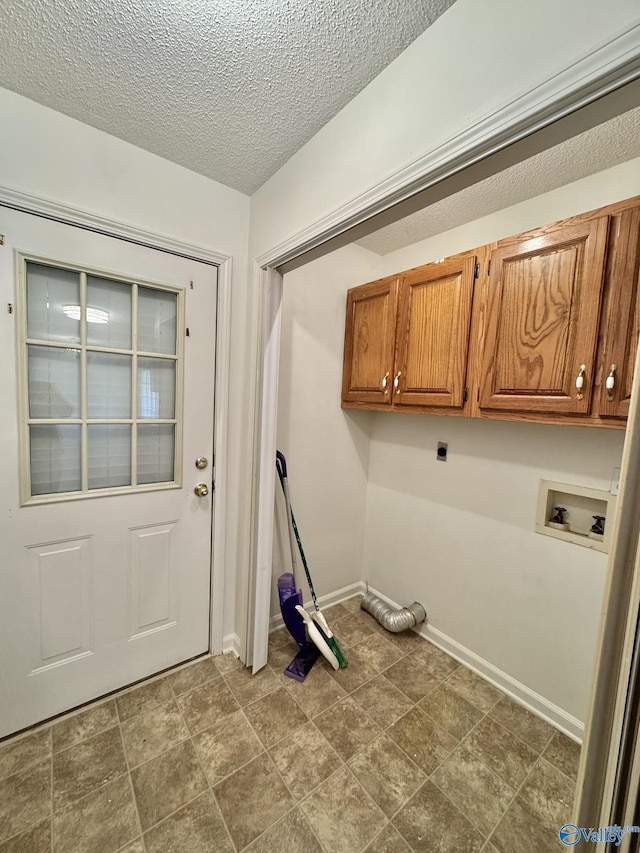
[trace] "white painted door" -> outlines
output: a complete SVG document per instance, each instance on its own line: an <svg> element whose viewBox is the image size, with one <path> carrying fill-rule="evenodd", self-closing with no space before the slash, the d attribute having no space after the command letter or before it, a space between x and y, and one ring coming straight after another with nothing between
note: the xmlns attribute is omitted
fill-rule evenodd
<svg viewBox="0 0 640 853"><path fill-rule="evenodd" d="M216 267L0 207L0 357L2 376L0 387L0 737L207 651L209 643L212 511L212 480ZM193 488L201 482L210 490L206 497L196 496ZM194 462L207 458L208 466L200 471Z"/></svg>

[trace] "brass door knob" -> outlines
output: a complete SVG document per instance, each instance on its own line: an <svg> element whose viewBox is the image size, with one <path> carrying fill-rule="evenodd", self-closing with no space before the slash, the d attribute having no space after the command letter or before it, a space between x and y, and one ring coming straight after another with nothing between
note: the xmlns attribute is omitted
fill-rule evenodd
<svg viewBox="0 0 640 853"><path fill-rule="evenodd" d="M199 483L194 489L194 493L199 497L205 497L209 494L209 490L208 486L204 483Z"/></svg>

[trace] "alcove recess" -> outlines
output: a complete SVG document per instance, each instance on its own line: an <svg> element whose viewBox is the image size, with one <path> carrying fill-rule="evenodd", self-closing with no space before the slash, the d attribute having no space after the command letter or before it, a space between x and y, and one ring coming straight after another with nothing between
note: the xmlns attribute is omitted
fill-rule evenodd
<svg viewBox="0 0 640 853"><path fill-rule="evenodd" d="M607 553L609 552L617 498L609 492L586 487L541 480L538 499L536 519L536 532ZM604 533L601 537L591 531L595 516L605 517ZM564 525L553 521L557 507L563 508Z"/></svg>

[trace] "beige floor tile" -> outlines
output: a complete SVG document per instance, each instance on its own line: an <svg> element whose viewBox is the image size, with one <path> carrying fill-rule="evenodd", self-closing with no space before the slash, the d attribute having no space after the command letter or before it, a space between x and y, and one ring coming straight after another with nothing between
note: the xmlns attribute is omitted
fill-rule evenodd
<svg viewBox="0 0 640 853"><path fill-rule="evenodd" d="M115 702L111 700L87 709L64 719L52 726L53 751L57 752L66 749L92 737L118 724L118 717Z"/></svg>
<svg viewBox="0 0 640 853"><path fill-rule="evenodd" d="M346 695L346 691L326 672L318 662L302 684L289 678L286 687L302 709L309 717L313 717L325 710Z"/></svg>
<svg viewBox="0 0 640 853"><path fill-rule="evenodd" d="M469 736L466 742L472 750L476 752L503 780L513 788L518 789L531 770L537 759L537 754L513 734L487 716Z"/></svg>
<svg viewBox="0 0 640 853"><path fill-rule="evenodd" d="M580 759L581 749L580 745L559 731L556 731L553 736L549 744L543 752L543 757L560 770L566 775L575 780L577 777Z"/></svg>
<svg viewBox="0 0 640 853"><path fill-rule="evenodd" d="M453 750L457 744L456 739L430 719L419 708L415 707L387 729L387 733L406 754L429 776L437 767Z"/></svg>
<svg viewBox="0 0 640 853"><path fill-rule="evenodd" d="M516 791L500 778L465 742L458 747L440 766L432 775L431 780L463 813L485 837L489 836L500 820L515 796Z"/></svg>
<svg viewBox="0 0 640 853"><path fill-rule="evenodd" d="M489 712L503 695L499 690L464 666L459 666L446 681L448 687L452 689L468 702L476 707L484 713Z"/></svg>
<svg viewBox="0 0 640 853"><path fill-rule="evenodd" d="M345 617L331 624L331 628L342 647L347 648L365 639L374 632L373 627L366 623L361 618L356 618L347 611Z"/></svg>
<svg viewBox="0 0 640 853"><path fill-rule="evenodd" d="M413 658L424 665L428 670L440 680L442 680L448 677L459 668L458 662L428 641L425 641L423 645L411 652Z"/></svg>
<svg viewBox="0 0 640 853"><path fill-rule="evenodd" d="M549 827L543 824L537 814L531 812L518 796L509 808L492 835L490 840L499 853L556 853L560 850L570 850L559 841L558 832L562 824L555 827Z"/></svg>
<svg viewBox="0 0 640 853"><path fill-rule="evenodd" d="M419 707L429 715L433 720L444 728L458 740L463 739L484 716L483 712L469 703L445 683L438 687L419 702Z"/></svg>
<svg viewBox="0 0 640 853"><path fill-rule="evenodd" d="M182 850L186 853L234 853L234 848L229 837L217 805L211 793L207 791L195 800L182 808L149 830L144 837L147 853L177 853Z"/></svg>
<svg viewBox="0 0 640 853"><path fill-rule="evenodd" d="M244 707L244 712L264 746L268 748L272 746L284 737L295 737L295 731L308 722L308 718L288 691L283 687Z"/></svg>
<svg viewBox="0 0 640 853"><path fill-rule="evenodd" d="M214 793L232 839L238 850L241 850L269 828L293 807L294 802L281 779L275 766L266 753L258 757L215 786Z"/></svg>
<svg viewBox="0 0 640 853"><path fill-rule="evenodd" d="M174 697L167 677L155 681L144 684L116 698L116 703L120 720L125 721L136 715L166 702Z"/></svg>
<svg viewBox="0 0 640 853"><path fill-rule="evenodd" d="M334 623L343 618L351 615L351 611L343 605L343 602L329 607L323 607L322 611L329 625L334 632Z"/></svg>
<svg viewBox="0 0 640 853"><path fill-rule="evenodd" d="M20 834L4 842L0 842L0 853L51 853L52 848L51 829L51 819L49 817L42 822Z"/></svg>
<svg viewBox="0 0 640 853"><path fill-rule="evenodd" d="M189 734L175 700L150 709L123 723L121 728L125 751L130 769L152 758L189 737Z"/></svg>
<svg viewBox="0 0 640 853"><path fill-rule="evenodd" d="M193 744L187 741L177 746L133 770L131 776L142 828L145 832L154 825L195 798L207 788L207 783L199 764Z"/></svg>
<svg viewBox="0 0 640 853"><path fill-rule="evenodd" d="M358 594L341 602L341 607L350 612L351 613L361 613L361 608L360 604L362 596Z"/></svg>
<svg viewBox="0 0 640 853"><path fill-rule="evenodd" d="M347 768L342 768L329 778L306 799L302 803L301 808L315 833L327 853L360 853L378 833L383 827L386 821L385 816Z"/></svg>
<svg viewBox="0 0 640 853"><path fill-rule="evenodd" d="M380 633L373 633L367 638L356 645L355 647L362 658L367 664L378 672L385 670L401 658L403 657L403 653Z"/></svg>
<svg viewBox="0 0 640 853"><path fill-rule="evenodd" d="M410 657L405 657L384 671L384 676L396 687L408 696L412 702L417 702L431 692L440 684L440 680L434 675L421 663Z"/></svg>
<svg viewBox="0 0 640 853"><path fill-rule="evenodd" d="M57 853L114 853L140 834L130 782L128 776L123 776L103 786L66 808L54 813L54 848Z"/></svg>
<svg viewBox="0 0 640 853"><path fill-rule="evenodd" d="M0 746L0 780L8 777L19 771L23 772L49 758L51 754L51 731L48 727L7 742Z"/></svg>
<svg viewBox="0 0 640 853"><path fill-rule="evenodd" d="M361 706L348 696L338 702L326 711L314 718L314 723L341 758L346 761L380 734L381 730L364 711Z"/></svg>
<svg viewBox="0 0 640 853"><path fill-rule="evenodd" d="M145 853L144 845L141 838L136 840L127 845L117 852L119 853Z"/></svg>
<svg viewBox="0 0 640 853"><path fill-rule="evenodd" d="M269 668L265 667L254 675L249 668L243 668L230 673L225 676L226 682L241 707L249 704L278 689L280 684Z"/></svg>
<svg viewBox="0 0 640 853"><path fill-rule="evenodd" d="M572 811L576 784L544 759L540 759L520 790L518 796L528 809L533 813L537 814L544 825L558 829L564 824L572 820Z"/></svg>
<svg viewBox="0 0 640 853"><path fill-rule="evenodd" d="M348 765L361 784L386 815L391 818L398 809L404 805L426 779L425 774L407 758L406 754L386 735L382 735L351 759Z"/></svg>
<svg viewBox="0 0 640 853"><path fill-rule="evenodd" d="M366 849L365 853L411 853L411 849L406 842L392 824L388 824L383 830Z"/></svg>
<svg viewBox="0 0 640 853"><path fill-rule="evenodd" d="M295 644L288 630L284 625L282 627L270 632L268 641L269 647L277 647L288 646L292 644Z"/></svg>
<svg viewBox="0 0 640 853"><path fill-rule="evenodd" d="M268 664L272 669L277 670L278 674L282 674L289 665L298 652L298 647L293 643L275 647L269 647L268 658Z"/></svg>
<svg viewBox="0 0 640 853"><path fill-rule="evenodd" d="M490 712L489 716L514 734L535 751L540 754L549 743L555 731L547 722L539 718L523 707L516 703L507 696L503 696Z"/></svg>
<svg viewBox="0 0 640 853"><path fill-rule="evenodd" d="M397 720L412 708L413 703L404 693L399 690L383 675L379 675L351 693L353 699L359 703L368 714L381 728L385 729Z"/></svg>
<svg viewBox="0 0 640 853"><path fill-rule="evenodd" d="M478 853L486 841L445 795L428 780L402 810L395 816L393 823L416 853Z"/></svg>
<svg viewBox="0 0 640 853"><path fill-rule="evenodd" d="M95 789L126 773L127 769L120 728L116 726L61 752L53 755L53 800L55 809L60 809L83 797Z"/></svg>
<svg viewBox="0 0 640 853"><path fill-rule="evenodd" d="M423 649L427 641L411 629L396 633L385 631L384 636L405 654L417 652Z"/></svg>
<svg viewBox="0 0 640 853"><path fill-rule="evenodd" d="M228 653L226 654L220 655L213 657L213 661L216 668L221 675L225 675L231 672L244 667L241 661L232 653Z"/></svg>
<svg viewBox="0 0 640 853"><path fill-rule="evenodd" d="M221 677L219 672L214 663L212 658L208 657L202 660L195 662L172 674L167 677L168 682L176 695L179 695L201 685Z"/></svg>
<svg viewBox="0 0 640 853"><path fill-rule="evenodd" d="M321 846L315 837L309 825L300 810L296 808L291 811L262 835L246 848L246 853L323 853Z"/></svg>
<svg viewBox="0 0 640 853"><path fill-rule="evenodd" d="M213 786L264 751L264 748L241 710L236 710L202 731L193 736L193 741L203 769L208 779L209 784Z"/></svg>
<svg viewBox="0 0 640 853"><path fill-rule="evenodd" d="M51 814L51 758L25 771L16 773L0 782L0 842L23 832Z"/></svg>
<svg viewBox="0 0 640 853"><path fill-rule="evenodd" d="M378 672L368 661L368 657L364 652L360 652L358 645L347 648L346 655L348 662L348 666L343 669L334 670L329 664L324 661L321 663L323 669L348 693L350 693L377 676Z"/></svg>
<svg viewBox="0 0 640 853"><path fill-rule="evenodd" d="M540 759L491 837L491 841L501 853L550 853L565 848L558 839L558 831L564 824L572 820L572 808L575 785L562 773L543 759Z"/></svg>
<svg viewBox="0 0 640 853"><path fill-rule="evenodd" d="M282 741L271 750L270 754L288 788L296 800L302 799L340 767L342 762L321 732L311 722L297 731L295 737L289 741Z"/></svg>
<svg viewBox="0 0 640 853"><path fill-rule="evenodd" d="M225 716L238 709L238 704L224 680L216 680L176 697L178 704L189 730L193 734L217 722Z"/></svg>

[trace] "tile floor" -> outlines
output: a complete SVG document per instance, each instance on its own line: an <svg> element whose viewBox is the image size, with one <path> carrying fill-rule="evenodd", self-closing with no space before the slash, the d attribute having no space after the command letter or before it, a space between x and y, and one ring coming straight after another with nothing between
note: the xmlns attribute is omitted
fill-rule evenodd
<svg viewBox="0 0 640 853"><path fill-rule="evenodd" d="M397 636L385 633L354 599L332 609L331 622L351 665L337 674L319 662L302 686L281 674L295 650L283 629L271 635L269 665L254 678L231 657L207 658L0 745L0 853L189 853L246 851L250 853L457 853L541 853L562 848L556 832L571 816L579 747L412 632Z"/></svg>

